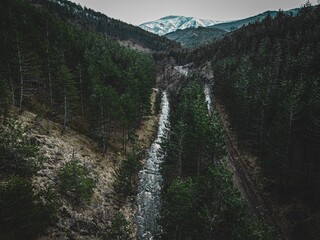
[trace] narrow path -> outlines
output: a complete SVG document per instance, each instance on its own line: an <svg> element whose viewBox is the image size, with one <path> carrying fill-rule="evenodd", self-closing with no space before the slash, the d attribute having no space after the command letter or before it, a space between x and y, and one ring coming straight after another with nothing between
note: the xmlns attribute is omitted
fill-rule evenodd
<svg viewBox="0 0 320 240"><path fill-rule="evenodd" d="M161 108L161 112L159 120L159 124L157 138L151 146L148 153L148 157L145 163L143 169L139 173L139 180L138 193L136 198L137 210L135 219L137 227L137 238L142 240L146 240L153 239L154 235L158 231L157 219L160 214L160 208L161 200L160 202L161 187L162 177L160 171L160 165L163 161L163 157L161 154L161 145L162 140L167 134L169 130L168 128L169 122L169 104L166 91L164 92L162 97Z"/></svg>
<svg viewBox="0 0 320 240"><path fill-rule="evenodd" d="M228 161L231 166L234 177L235 184L241 194L248 202L249 209L251 213L259 216L263 218L266 223L275 228L275 232L277 239L287 239L283 229L279 220L274 213L270 204L258 190L256 184L250 175L247 169L241 153L239 152L237 144L232 132L229 127L227 115L222 107L219 103L215 102L214 107L217 111L220 117L224 130L226 138L227 149L228 155Z"/></svg>
<svg viewBox="0 0 320 240"><path fill-rule="evenodd" d="M268 203L266 201L256 188L254 181L248 173L241 155L239 152L234 140L233 140L231 131L228 126L228 121L226 115L221 106L216 102L212 105L212 100L213 98L210 86L207 84L205 84L204 89L205 97L208 107L208 114L211 115L213 108L216 109L219 115L224 129L226 141L227 150L228 154L228 164L234 176L233 177L234 186L238 189L244 199L248 202L248 206L250 213L256 215L260 216L269 224L277 228L276 230L279 234L278 235L278 239L283 239L284 234L283 233L279 223L273 214Z"/></svg>

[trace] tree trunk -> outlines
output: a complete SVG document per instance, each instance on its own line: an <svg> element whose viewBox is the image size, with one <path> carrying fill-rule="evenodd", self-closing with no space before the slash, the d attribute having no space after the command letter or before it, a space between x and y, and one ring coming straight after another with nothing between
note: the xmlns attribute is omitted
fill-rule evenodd
<svg viewBox="0 0 320 240"><path fill-rule="evenodd" d="M65 86L64 93L64 129L66 128L67 122L67 91Z"/></svg>
<svg viewBox="0 0 320 240"><path fill-rule="evenodd" d="M203 154L202 147L203 146L199 146L198 150L199 149L200 149L199 154L197 158L197 176L200 176L201 170L202 155Z"/></svg>
<svg viewBox="0 0 320 240"><path fill-rule="evenodd" d="M181 176L182 174L182 162L181 155L179 152L178 163L178 176Z"/></svg>
<svg viewBox="0 0 320 240"><path fill-rule="evenodd" d="M290 147L292 131L292 124L294 116L293 109L290 110L289 123L287 139L286 147L285 164L286 164L285 167L284 172L285 170L284 183L284 192L286 195L288 188L288 183L289 173L288 175L290 164Z"/></svg>
<svg viewBox="0 0 320 240"><path fill-rule="evenodd" d="M263 151L263 143L264 139L263 139L264 123L265 111L263 105L261 111L261 116L259 132L259 160L262 161Z"/></svg>
<svg viewBox="0 0 320 240"><path fill-rule="evenodd" d="M102 147L101 152L105 154L107 150L106 143L106 132L104 114L104 110L102 102L102 95L100 92L100 112L101 116L102 130Z"/></svg>
<svg viewBox="0 0 320 240"><path fill-rule="evenodd" d="M11 91L12 105L15 106L15 99L14 88L11 69L9 62L8 64L7 67L8 65L9 75L10 85Z"/></svg>
<svg viewBox="0 0 320 240"><path fill-rule="evenodd" d="M50 68L50 61L49 54L47 57L47 62L48 74L47 79L48 77L48 82L49 94L50 106L54 105L53 104L52 87L52 82ZM48 55L49 53L47 52ZM46 50L48 51L48 49Z"/></svg>
<svg viewBox="0 0 320 240"><path fill-rule="evenodd" d="M19 40L17 37L17 51L18 57L19 69L20 85L20 96L19 107L20 111L22 110L23 98L23 89L24 91L23 87L24 81L23 77L22 62L20 49L19 44Z"/></svg>
<svg viewBox="0 0 320 240"><path fill-rule="evenodd" d="M52 81L50 67L51 67L50 63L49 48L49 43L46 48L47 60L47 68L48 74L47 72L48 76L47 74L49 89L49 94L50 104L52 107L53 102L52 85ZM48 22L46 25L46 35L48 42L49 40L49 35Z"/></svg>
<svg viewBox="0 0 320 240"><path fill-rule="evenodd" d="M82 80L82 75L81 66L79 63L79 76L80 88L81 108L81 113L83 119L84 116L84 110L83 95Z"/></svg>

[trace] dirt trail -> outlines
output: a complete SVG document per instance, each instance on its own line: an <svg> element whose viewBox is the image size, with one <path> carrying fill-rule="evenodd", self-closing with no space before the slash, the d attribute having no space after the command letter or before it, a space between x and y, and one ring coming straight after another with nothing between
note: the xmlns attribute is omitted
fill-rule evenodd
<svg viewBox="0 0 320 240"><path fill-rule="evenodd" d="M278 239L286 239L285 234L280 221L272 208L271 203L264 196L261 192L263 185L262 181L255 181L258 179L263 179L260 168L255 161L257 160L253 156L249 156L239 151L236 138L231 129L229 123L227 114L221 105L215 100L214 102L215 108L218 112L222 123L224 128L226 139L228 158L230 167L234 174L234 182L236 187L240 192L243 198L248 202L249 208L249 213L260 216L264 219L269 226L273 226L275 229L275 234Z"/></svg>

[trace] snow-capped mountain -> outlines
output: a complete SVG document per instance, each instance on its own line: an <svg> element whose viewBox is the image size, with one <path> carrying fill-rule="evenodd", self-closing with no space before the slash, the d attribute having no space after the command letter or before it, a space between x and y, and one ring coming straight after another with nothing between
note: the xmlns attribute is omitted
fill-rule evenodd
<svg viewBox="0 0 320 240"><path fill-rule="evenodd" d="M174 31L181 29L181 30L189 28L207 27L216 24L220 23L223 21L208 20L204 19L200 19L192 17L176 16L168 16L157 20L144 23L138 26L141 28L145 30L161 36Z"/></svg>

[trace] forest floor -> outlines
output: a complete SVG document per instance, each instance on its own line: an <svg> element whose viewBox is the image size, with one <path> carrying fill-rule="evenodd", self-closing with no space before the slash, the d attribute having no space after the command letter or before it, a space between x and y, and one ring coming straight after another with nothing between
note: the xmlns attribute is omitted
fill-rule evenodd
<svg viewBox="0 0 320 240"><path fill-rule="evenodd" d="M132 196L122 200L113 189L113 183L115 179L115 171L122 160L126 158L132 147L129 142L126 153L121 147L122 146L120 137L113 142L109 148L106 154L100 154L97 142L69 128L63 131L63 125L43 119L32 113L24 110L20 115L16 108L13 112L26 129L31 140L39 146L41 152L46 158L41 169L37 173L33 179L33 184L37 190L52 188L58 195L58 199L61 204L58 210L57 215L58 220L55 226L50 227L46 235L38 238L42 240L47 239L97 239L98 235L104 235L115 213L121 211L130 223L134 231L133 218L135 210L134 202L135 198ZM90 174L96 181L96 185L90 204L85 204L77 205L59 189L58 171L71 159L73 155L79 160L80 164L84 166L89 170ZM153 140L157 125L158 119L153 108L151 115L144 118L136 132L137 138L136 142L143 151L147 152ZM154 89L151 99L152 106L154 105L157 91Z"/></svg>

